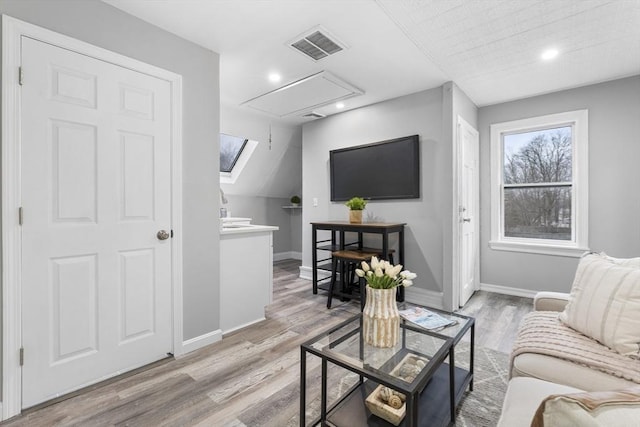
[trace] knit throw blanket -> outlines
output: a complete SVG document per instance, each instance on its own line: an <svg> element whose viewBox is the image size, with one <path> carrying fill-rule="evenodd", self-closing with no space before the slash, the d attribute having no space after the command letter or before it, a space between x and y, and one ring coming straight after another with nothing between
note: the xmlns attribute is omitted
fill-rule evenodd
<svg viewBox="0 0 640 427"><path fill-rule="evenodd" d="M532 312L525 316L512 351L510 365L512 369L514 357L524 353L533 353L551 356L589 367L617 377L625 379L640 384L640 360L636 360L618 353L588 337L568 327L559 320L557 312Z"/></svg>

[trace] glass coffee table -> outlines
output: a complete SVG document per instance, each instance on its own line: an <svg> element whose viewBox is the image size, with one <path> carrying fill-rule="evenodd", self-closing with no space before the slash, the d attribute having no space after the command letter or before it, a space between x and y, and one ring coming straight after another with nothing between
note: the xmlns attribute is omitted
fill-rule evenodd
<svg viewBox="0 0 640 427"><path fill-rule="evenodd" d="M455 324L439 330L429 331L402 319L399 343L394 348L388 349L374 347L364 343L362 333L362 313L301 344L300 426L392 426L393 424L373 414L364 401L376 394L378 386L386 386L405 395L405 415L399 426L445 426L453 424L457 405L462 398L466 389L473 390L473 357L475 320L471 317L429 308L425 308L448 319L455 320ZM308 424L306 420L307 374L307 353L320 358L320 415ZM335 365L356 374L355 383L339 395L328 405L327 389L329 384L328 372L329 364ZM455 365L455 348L466 333L470 333L468 370ZM414 362L418 359L422 361L414 373L415 378L400 378L398 370L408 359ZM398 303L399 310L417 306L409 303Z"/></svg>

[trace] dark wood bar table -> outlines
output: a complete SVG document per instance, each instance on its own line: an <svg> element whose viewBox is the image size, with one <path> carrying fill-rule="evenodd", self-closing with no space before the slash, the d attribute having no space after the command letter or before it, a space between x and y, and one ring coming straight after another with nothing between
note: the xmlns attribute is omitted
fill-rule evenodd
<svg viewBox="0 0 640 427"><path fill-rule="evenodd" d="M377 234L381 236L382 240L381 253L383 254L381 258L387 259L390 250L389 243L389 235L393 233L398 233L398 260L396 261L406 267L404 261L404 228L407 223L387 223L377 222L361 223L357 224L346 221L326 221L322 222L311 222L312 228L312 271L313 293L317 295L318 285L318 250L335 251L349 249L363 249L363 234ZM331 239L321 240L318 239L318 231L331 231ZM345 242L345 236L347 232L357 233L357 240L352 242ZM398 301L404 301L404 289L401 285L398 290ZM324 244L319 246L319 242Z"/></svg>

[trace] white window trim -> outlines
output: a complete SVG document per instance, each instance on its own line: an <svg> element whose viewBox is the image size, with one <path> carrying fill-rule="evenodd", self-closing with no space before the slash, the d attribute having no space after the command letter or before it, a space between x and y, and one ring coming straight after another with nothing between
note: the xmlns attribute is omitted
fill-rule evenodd
<svg viewBox="0 0 640 427"><path fill-rule="evenodd" d="M245 146L233 167L231 172L220 172L220 183L225 184L234 184L245 167L249 159L258 145L258 141L247 139Z"/></svg>
<svg viewBox="0 0 640 427"><path fill-rule="evenodd" d="M577 110L567 112L536 117L495 124L491 125L491 238L489 245L491 249L562 256L578 257L588 249L588 110ZM572 188L573 192L572 203L573 224L572 229L573 237L572 241L560 241L540 239L505 237L503 220L504 216L503 193L503 151L502 134L548 128L561 125L572 125Z"/></svg>

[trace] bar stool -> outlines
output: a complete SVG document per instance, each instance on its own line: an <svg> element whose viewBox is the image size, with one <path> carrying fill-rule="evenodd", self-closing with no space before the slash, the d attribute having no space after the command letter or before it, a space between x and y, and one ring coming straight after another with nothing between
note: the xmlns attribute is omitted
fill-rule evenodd
<svg viewBox="0 0 640 427"><path fill-rule="evenodd" d="M364 247L360 250L363 252L372 253L379 258L381 257L384 258L384 256L381 248L376 248ZM395 249L388 249L388 256L386 259L392 264L394 264L394 259L393 254L395 253Z"/></svg>
<svg viewBox="0 0 640 427"><path fill-rule="evenodd" d="M352 284L355 274L355 270L360 265L362 261L369 262L373 256L378 255L375 253L367 252L356 250L342 250L332 252L332 264L331 281L328 294L327 306L330 310L337 277L338 262L343 267L346 265L346 273L340 277L343 285L345 284L345 275L350 277L348 284ZM361 301L365 296L360 295ZM341 273L345 270L344 268L341 268Z"/></svg>

